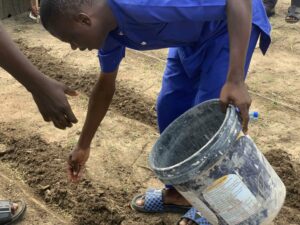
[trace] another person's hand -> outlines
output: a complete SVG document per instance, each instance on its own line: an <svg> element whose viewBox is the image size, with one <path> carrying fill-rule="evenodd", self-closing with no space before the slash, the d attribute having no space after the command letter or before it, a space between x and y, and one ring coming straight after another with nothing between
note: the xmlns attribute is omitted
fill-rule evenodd
<svg viewBox="0 0 300 225"><path fill-rule="evenodd" d="M38 4L37 6L37 1L35 0L31 0L31 12L34 17L38 17L39 15L39 9L40 11Z"/></svg>
<svg viewBox="0 0 300 225"><path fill-rule="evenodd" d="M68 169L67 167L68 172L68 176L71 182L78 182L82 176L85 165L89 157L90 153L90 148L84 149L77 147L75 147L73 151L69 155L67 163L68 163Z"/></svg>
<svg viewBox="0 0 300 225"><path fill-rule="evenodd" d="M39 15L39 8L38 7L34 5L34 6L31 7L32 14L36 17Z"/></svg>
<svg viewBox="0 0 300 225"><path fill-rule="evenodd" d="M67 127L72 127L72 124L78 121L73 112L68 102L66 95L67 94L71 96L76 96L77 92L69 88L65 85L50 78L46 78L45 82L40 86L38 90L32 90L31 92L35 102L36 102L37 106L45 121L49 122L52 121L55 126L60 129L64 129Z"/></svg>
<svg viewBox="0 0 300 225"><path fill-rule="evenodd" d="M228 104L231 104L235 106L239 109L240 115L242 119L242 124L243 132L246 134L248 130L249 114L249 109L252 101L250 96L248 92L248 89L246 85L243 81L241 82L233 82L227 81L223 87L221 92L220 99L222 109L225 113L227 106L228 108Z"/></svg>

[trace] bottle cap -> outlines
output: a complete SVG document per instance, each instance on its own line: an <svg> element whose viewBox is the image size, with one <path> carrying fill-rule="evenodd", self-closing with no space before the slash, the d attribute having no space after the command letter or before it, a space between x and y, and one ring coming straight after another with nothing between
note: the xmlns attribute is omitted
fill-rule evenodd
<svg viewBox="0 0 300 225"><path fill-rule="evenodd" d="M253 113L253 117L256 118L260 117L259 116L259 112L255 111Z"/></svg>

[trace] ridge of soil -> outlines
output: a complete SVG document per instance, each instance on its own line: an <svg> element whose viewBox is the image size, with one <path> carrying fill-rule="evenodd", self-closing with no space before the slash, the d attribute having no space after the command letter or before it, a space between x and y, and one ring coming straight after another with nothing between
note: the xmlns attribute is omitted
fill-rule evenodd
<svg viewBox="0 0 300 225"><path fill-rule="evenodd" d="M78 68L73 67L47 53L46 49L42 47L28 47L22 39L18 39L16 42L22 51L40 71L46 74L50 77L62 82L73 89L84 93L88 96L90 96L92 89L98 78L99 71L83 71ZM157 118L155 110L155 100L147 98L133 87L128 87L124 82L116 80L117 88L112 102L111 107L122 115L129 118L134 119L151 126L156 127L157 122Z"/></svg>
<svg viewBox="0 0 300 225"><path fill-rule="evenodd" d="M107 187L96 185L90 180L88 175L78 184L69 183L66 179L66 174L64 160L69 149L64 148L58 143L47 143L37 135L27 136L20 130L16 136L15 129L6 127L12 127L11 125L0 123L0 143L7 145L7 151L0 153L0 161L9 163L20 171L26 183L39 195L44 199L47 204L57 206L72 215L74 224L87 225L99 224L114 225L120 224L129 214L133 221L140 221L140 224L146 224L146 219L134 213L126 206L129 198L135 190L133 190L129 193L111 187ZM275 224L300 224L300 194L299 196L300 184L299 180L300 174L300 164L293 161L289 154L281 150L275 150L267 153L265 155L285 184L287 188L287 195L285 205L279 215L275 220ZM153 220L148 224L159 225L166 224L162 218L153 217Z"/></svg>
<svg viewBox="0 0 300 225"><path fill-rule="evenodd" d="M35 134L29 134L22 130L18 130L17 136L12 124L0 123L0 143L6 145L6 150L0 153L0 162L4 162L8 163L19 171L24 180L34 191L37 194L51 207L58 207L72 216L72 224L85 225L114 225L123 224L126 219L126 225L131 223L145 225L167 225L162 218L155 216L151 216L151 220L142 214L138 214L130 208L128 203L133 195L137 192L137 188L132 188L130 191L113 187L102 186L91 181L87 172L81 182L74 184L70 182L66 179L66 168L65 161L69 150L57 143L48 143ZM125 168L119 168L120 172L127 173ZM124 176L130 179L130 173Z"/></svg>

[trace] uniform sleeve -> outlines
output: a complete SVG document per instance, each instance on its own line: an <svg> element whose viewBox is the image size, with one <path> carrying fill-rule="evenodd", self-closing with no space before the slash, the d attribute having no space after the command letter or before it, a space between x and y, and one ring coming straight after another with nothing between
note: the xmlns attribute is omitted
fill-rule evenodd
<svg viewBox="0 0 300 225"><path fill-rule="evenodd" d="M109 34L105 41L104 45L100 50L99 48L98 54L101 70L103 72L107 73L115 71L118 67L121 61L125 56L125 46L124 46L117 41L110 35Z"/></svg>
<svg viewBox="0 0 300 225"><path fill-rule="evenodd" d="M202 22L206 21L223 20L226 18L226 10L227 0L179 0L181 1L173 0L166 1L156 0L146 0L142 1L138 0L121 0L125 13L128 13L134 20L142 22L164 22L168 23L171 22L194 21ZM136 9L139 5L139 10Z"/></svg>

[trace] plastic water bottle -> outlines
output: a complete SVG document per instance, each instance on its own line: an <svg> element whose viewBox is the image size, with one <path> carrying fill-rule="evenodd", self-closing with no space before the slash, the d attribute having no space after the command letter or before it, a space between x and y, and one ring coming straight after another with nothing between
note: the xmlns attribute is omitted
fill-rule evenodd
<svg viewBox="0 0 300 225"><path fill-rule="evenodd" d="M257 121L259 117L259 112L255 111L250 111L252 112L249 112L250 121Z"/></svg>
<svg viewBox="0 0 300 225"><path fill-rule="evenodd" d="M249 120L250 122L255 121L257 121L259 117L259 112L257 111L249 111ZM236 107L237 108L235 108L238 113L241 111Z"/></svg>

